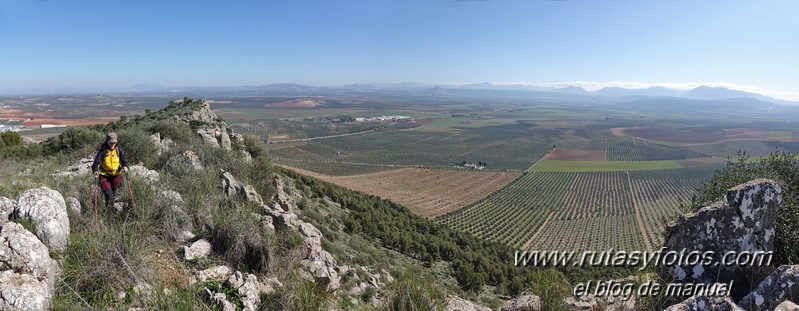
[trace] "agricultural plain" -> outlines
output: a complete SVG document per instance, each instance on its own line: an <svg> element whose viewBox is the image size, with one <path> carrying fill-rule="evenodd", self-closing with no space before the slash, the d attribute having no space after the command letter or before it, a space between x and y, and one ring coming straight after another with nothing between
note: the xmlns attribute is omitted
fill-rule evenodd
<svg viewBox="0 0 799 311"><path fill-rule="evenodd" d="M662 243L665 224L681 212L681 203L688 201L716 169L743 153L759 158L775 151L799 152L799 109L781 107L771 110L736 101L689 101L670 98L646 99L602 99L546 94L538 95L467 92L460 94L415 92L358 92L330 90L305 90L281 89L274 92L256 90L249 94L205 92L215 112L237 131L252 137L266 146L274 163L336 184L400 203L416 214L486 240L499 242L520 249L557 250L651 249ZM74 125L102 123L123 115L131 119L176 98L170 93L134 94L0 98L0 125L19 131L27 141L41 141ZM50 124L64 127L44 127Z"/></svg>

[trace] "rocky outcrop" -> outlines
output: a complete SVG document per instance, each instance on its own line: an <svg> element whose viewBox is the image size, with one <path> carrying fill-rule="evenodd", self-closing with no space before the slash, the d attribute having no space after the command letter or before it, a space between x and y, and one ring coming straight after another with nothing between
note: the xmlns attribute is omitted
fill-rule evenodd
<svg viewBox="0 0 799 311"><path fill-rule="evenodd" d="M206 239L201 239L196 241L189 246L183 246L184 259L188 261L193 261L202 258L207 257L211 252L212 247L210 243Z"/></svg>
<svg viewBox="0 0 799 311"><path fill-rule="evenodd" d="M0 196L0 225L1 225L7 222L16 208L16 202L8 198Z"/></svg>
<svg viewBox="0 0 799 311"><path fill-rule="evenodd" d="M785 265L778 268L758 285L755 289L739 301L740 306L747 310L770 310L774 309L781 303L787 300L794 301L799 301L799 265Z"/></svg>
<svg viewBox="0 0 799 311"><path fill-rule="evenodd" d="M161 133L155 133L150 136L150 139L154 144L157 148L157 155L161 155L164 151L169 151L174 144L174 143L171 139L167 138L162 138L160 134Z"/></svg>
<svg viewBox="0 0 799 311"><path fill-rule="evenodd" d="M269 294L274 292L274 290L270 285L259 282L255 275L247 273L242 274L241 272L237 271L231 275L227 282L227 285L238 292L240 299L243 305L243 310L248 311L256 311L260 305L260 296L263 294Z"/></svg>
<svg viewBox="0 0 799 311"><path fill-rule="evenodd" d="M0 310L48 310L54 291L54 284L59 272L57 263L49 255L48 248L35 236L17 223L9 222L0 226Z"/></svg>
<svg viewBox="0 0 799 311"><path fill-rule="evenodd" d="M536 311L541 310L541 301L539 297L530 293L525 293L515 299L511 300L507 302L501 307L500 311Z"/></svg>
<svg viewBox="0 0 799 311"><path fill-rule="evenodd" d="M142 179L150 186L155 186L160 180L160 175L157 171L148 169L139 163L138 165L133 165L129 167L129 173Z"/></svg>
<svg viewBox="0 0 799 311"><path fill-rule="evenodd" d="M261 197L251 185L245 185L241 183L230 173L224 170L220 169L221 186L224 195L228 197L239 197L244 199L261 205L264 203Z"/></svg>
<svg viewBox="0 0 799 311"><path fill-rule="evenodd" d="M168 206L166 210L162 211L166 217L171 217L171 221L174 221L174 225L169 228L172 232L167 232L170 238L179 243L183 243L187 242L195 237L192 232L194 229L193 223L191 217L185 212L185 204L181 196L178 192L171 190L165 190L160 192L160 197L163 198L163 203Z"/></svg>
<svg viewBox="0 0 799 311"><path fill-rule="evenodd" d="M780 186L773 181L765 179L758 179L735 187L729 190L721 201L702 208L696 212L680 216L677 221L669 224L664 246L670 251L689 253L693 251L700 252L711 251L719 256L728 252L762 252L773 251L774 237L777 215L782 199ZM757 281L739 278L743 277L762 275L761 266L711 265L695 265L680 264L672 266L664 266L659 273L662 279L683 282L711 284L718 282L723 284L735 279L736 288L743 290ZM737 294L733 292L733 297L742 297L745 293ZM720 262L721 258L717 258L716 262Z"/></svg>
<svg viewBox="0 0 799 311"><path fill-rule="evenodd" d="M305 237L301 245L302 257L300 264L303 269L303 275L316 284L324 288L329 292L335 292L340 286L340 279L336 270L337 265L336 261L330 253L321 249L321 244L322 234L317 228L310 224L306 223L302 223L299 227L301 234Z"/></svg>
<svg viewBox="0 0 799 311"><path fill-rule="evenodd" d="M784 302L778 305L774 310L775 311L799 311L799 305L796 304L790 301L784 301Z"/></svg>
<svg viewBox="0 0 799 311"><path fill-rule="evenodd" d="M67 197L66 196L65 201L69 209L70 210L76 215L80 215L82 211L82 207L81 204L77 198L73 197Z"/></svg>
<svg viewBox="0 0 799 311"><path fill-rule="evenodd" d="M225 294L221 293L217 293L213 292L207 288L203 289L203 293L206 298L210 302L220 310L225 311L236 311L236 306L232 303L228 301Z"/></svg>
<svg viewBox="0 0 799 311"><path fill-rule="evenodd" d="M47 187L39 187L41 188L30 189L21 193L18 199L16 209L14 213L14 218L28 219L33 221L36 226L36 234L43 243L49 247L62 253L66 250L70 229L70 225L65 200L59 192Z"/></svg>
<svg viewBox="0 0 799 311"><path fill-rule="evenodd" d="M487 307L479 305L467 300L463 299L459 297L450 295L446 299L446 305L444 310L449 311L491 311L491 309Z"/></svg>
<svg viewBox="0 0 799 311"><path fill-rule="evenodd" d="M63 169L52 174L53 177L63 178L64 177L71 177L82 176L86 174L91 173L91 166L96 156L96 152L94 152L86 157L79 160L73 164Z"/></svg>
<svg viewBox="0 0 799 311"><path fill-rule="evenodd" d="M273 180L273 185L277 192L274 199L275 203L284 211L289 212L293 212L292 207L297 205L294 201L291 196L286 193L283 180L277 175Z"/></svg>
<svg viewBox="0 0 799 311"><path fill-rule="evenodd" d="M232 274L233 270L226 266L216 266L205 270L197 271L195 274L194 279L190 279L190 284L193 284L197 282L205 282L209 280L216 280L220 281L225 280Z"/></svg>
<svg viewBox="0 0 799 311"><path fill-rule="evenodd" d="M707 310L720 311L745 311L735 304L730 297L718 297L696 296L685 300L664 310L669 311L703 311Z"/></svg>
<svg viewBox="0 0 799 311"><path fill-rule="evenodd" d="M179 164L184 164L196 170L202 170L203 168L202 162L195 152L191 150L187 150L182 153L174 156L170 160L170 165Z"/></svg>

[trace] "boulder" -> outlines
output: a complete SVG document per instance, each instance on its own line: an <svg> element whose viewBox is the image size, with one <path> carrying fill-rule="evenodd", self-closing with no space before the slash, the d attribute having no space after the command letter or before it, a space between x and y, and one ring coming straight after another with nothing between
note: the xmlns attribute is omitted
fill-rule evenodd
<svg viewBox="0 0 799 311"><path fill-rule="evenodd" d="M18 198L16 210L14 214L16 218L29 219L35 223L36 227L36 234L44 244L53 249L60 252L64 252L67 246L70 229L70 225L65 200L59 192L44 186L39 188L31 189L22 192Z"/></svg>
<svg viewBox="0 0 799 311"><path fill-rule="evenodd" d="M220 310L225 311L236 311L236 306L230 302L226 299L226 295L222 293L217 293L213 292L207 288L204 288L203 293L206 298L209 302L215 306Z"/></svg>
<svg viewBox="0 0 799 311"><path fill-rule="evenodd" d="M232 149L231 144L231 140L227 132L223 131L222 130L219 134L219 143L222 149L228 150L228 151Z"/></svg>
<svg viewBox="0 0 799 311"><path fill-rule="evenodd" d="M189 246L183 246L184 255L184 259L189 261L193 261L197 259L207 257L211 252L212 246L208 241L204 239L199 239L201 240L196 241Z"/></svg>
<svg viewBox="0 0 799 311"><path fill-rule="evenodd" d="M220 169L220 174L222 190L223 194L228 197L240 197L252 202L263 204L263 200L259 194L255 190L251 185L245 185L241 183L230 173L224 170Z"/></svg>
<svg viewBox="0 0 799 311"><path fill-rule="evenodd" d="M237 271L230 276L227 283L230 287L237 290L241 301L244 306L243 310L252 311L257 311L261 302L259 297L263 294L269 294L275 291L270 285L260 283L255 275L247 273L243 274L241 272Z"/></svg>
<svg viewBox="0 0 799 311"><path fill-rule="evenodd" d="M296 205L296 204L289 194L287 194L284 189L284 182L280 177L276 176L273 181L273 185L277 191L274 200L280 208L284 211L288 212L292 212Z"/></svg>
<svg viewBox="0 0 799 311"><path fill-rule="evenodd" d="M160 180L160 174L156 171L147 169L147 168L140 164L136 165L129 166L129 173L142 179L150 186L155 186Z"/></svg>
<svg viewBox="0 0 799 311"><path fill-rule="evenodd" d="M65 201L70 210L76 215L80 215L82 211L82 207L78 199L74 197L67 197L66 196Z"/></svg>
<svg viewBox="0 0 799 311"><path fill-rule="evenodd" d="M194 151L190 150L186 150L180 154L173 156L170 160L170 164L185 164L192 168L196 170L202 170L203 168L202 162L199 157Z"/></svg>
<svg viewBox="0 0 799 311"><path fill-rule="evenodd" d="M197 133L199 137L203 140L203 142L208 144L214 147L220 147L219 143L216 138L215 131L214 131L210 129L202 128L197 130Z"/></svg>
<svg viewBox="0 0 799 311"><path fill-rule="evenodd" d="M54 291L54 285L59 273L58 263L50 257L48 248L35 236L17 223L9 222L0 226L0 310L48 310Z"/></svg>
<svg viewBox="0 0 799 311"><path fill-rule="evenodd" d="M337 265L336 261L330 253L321 248L322 233L312 225L307 223L303 223L299 226L301 234L305 237L300 247L302 251L301 255L303 259L300 261L300 265L307 274L306 276L316 284L323 287L329 292L334 292L340 287L340 279L336 270Z"/></svg>
<svg viewBox="0 0 799 311"><path fill-rule="evenodd" d="M564 305L570 310L595 310L599 309L599 304L596 298L592 295L584 295L586 296L572 297L567 297L563 299Z"/></svg>
<svg viewBox="0 0 799 311"><path fill-rule="evenodd" d="M157 148L157 155L161 155L164 152L170 150L170 149L174 144L172 140L168 138L162 138L160 134L161 133L155 133L150 136L151 140Z"/></svg>
<svg viewBox="0 0 799 311"><path fill-rule="evenodd" d="M774 310L775 311L799 311L799 305L796 304L790 301L786 300L777 306Z"/></svg>
<svg viewBox="0 0 799 311"><path fill-rule="evenodd" d="M56 172L51 175L54 177L60 178L67 177L71 177L82 176L86 174L91 173L91 166L93 163L96 155L96 151L88 156L77 161L72 165L68 166L62 170Z"/></svg>
<svg viewBox="0 0 799 311"><path fill-rule="evenodd" d="M718 256L731 252L764 252L773 251L775 227L782 199L780 186L774 181L766 179L756 179L728 190L722 200L702 208L696 212L681 216L668 226L664 246L667 252L712 252ZM660 272L661 278L678 282L711 284L716 283L728 283L733 279L736 285L733 289L733 298L739 298L747 293L741 291L758 282L756 278L764 275L764 268L759 265L741 266L720 264L716 265L688 264L681 263L674 265L663 265ZM716 258L719 263L722 258Z"/></svg>
<svg viewBox="0 0 799 311"><path fill-rule="evenodd" d="M720 311L745 311L735 304L731 298L727 296L723 297L707 296L694 296L664 310L667 311L703 311L707 310Z"/></svg>
<svg viewBox="0 0 799 311"><path fill-rule="evenodd" d="M220 281L228 279L232 272L232 269L226 266L216 266L211 268L210 268L196 272L195 277L197 282L205 282L209 280L216 280Z"/></svg>
<svg viewBox="0 0 799 311"><path fill-rule="evenodd" d="M16 208L16 202L8 198L0 196L0 225L1 225L8 221L11 216Z"/></svg>
<svg viewBox="0 0 799 311"><path fill-rule="evenodd" d="M444 310L449 311L491 311L491 309L487 307L479 305L467 300L463 299L459 297L450 295L446 299L446 305Z"/></svg>
<svg viewBox="0 0 799 311"><path fill-rule="evenodd" d="M541 301L539 297L530 293L524 293L516 299L511 300L507 302L501 307L500 311L536 311L541 310Z"/></svg>
<svg viewBox="0 0 799 311"><path fill-rule="evenodd" d="M782 265L766 278L751 292L740 300L739 305L747 310L770 310L774 309L781 303L786 300L799 301L799 265Z"/></svg>

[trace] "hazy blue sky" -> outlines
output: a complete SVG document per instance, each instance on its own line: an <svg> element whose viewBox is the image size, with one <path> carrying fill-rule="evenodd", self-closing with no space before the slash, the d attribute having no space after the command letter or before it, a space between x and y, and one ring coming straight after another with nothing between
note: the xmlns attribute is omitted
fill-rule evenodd
<svg viewBox="0 0 799 311"><path fill-rule="evenodd" d="M799 98L799 1L605 0L546 1L538 0L457 1L451 0L196 1L171 1L0 0L0 91L52 88L102 88L129 87L135 84L158 84L166 86L213 86L256 85L287 82L320 85L385 82L462 83L488 82L540 84L581 81L586 86L650 84L667 82L683 88L698 83L718 83L756 90L773 90L772 96Z"/></svg>

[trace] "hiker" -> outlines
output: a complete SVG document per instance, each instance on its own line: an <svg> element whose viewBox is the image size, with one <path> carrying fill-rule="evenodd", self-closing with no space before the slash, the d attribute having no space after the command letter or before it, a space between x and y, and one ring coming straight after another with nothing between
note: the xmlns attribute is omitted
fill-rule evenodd
<svg viewBox="0 0 799 311"><path fill-rule="evenodd" d="M128 173L128 167L124 151L119 147L116 133L110 132L106 135L106 140L100 147L94 160L92 168L95 178L99 178L99 184L104 193L106 201L106 207L110 210L114 208L115 195L122 182L122 173Z"/></svg>

